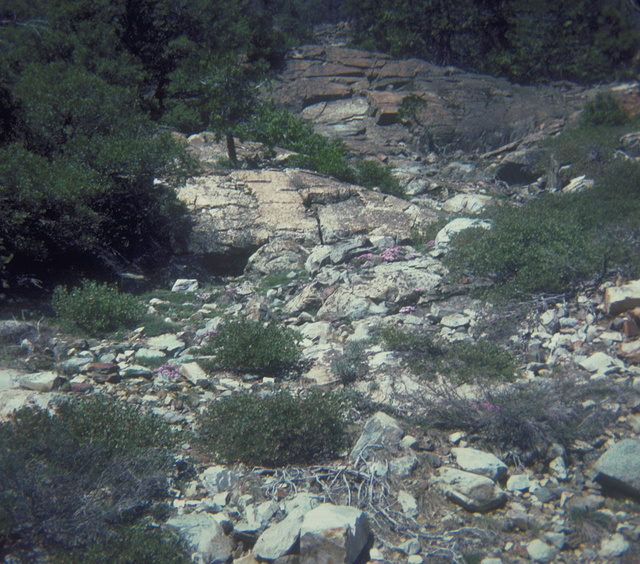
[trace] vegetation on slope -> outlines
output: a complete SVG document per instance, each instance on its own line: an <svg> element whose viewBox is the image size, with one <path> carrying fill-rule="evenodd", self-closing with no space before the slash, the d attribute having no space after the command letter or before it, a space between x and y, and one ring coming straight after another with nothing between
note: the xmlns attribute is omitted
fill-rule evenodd
<svg viewBox="0 0 640 564"><path fill-rule="evenodd" d="M344 12L354 23L355 43L364 48L382 50L398 57L420 57L441 65L452 65L489 74L505 76L519 82L530 83L548 79L566 79L589 83L611 80L631 67L640 42L639 15L627 0L580 0L570 3L554 2L550 0L502 0L498 2L469 0L450 2L439 0L422 0L411 2L400 0L344 0Z"/></svg>

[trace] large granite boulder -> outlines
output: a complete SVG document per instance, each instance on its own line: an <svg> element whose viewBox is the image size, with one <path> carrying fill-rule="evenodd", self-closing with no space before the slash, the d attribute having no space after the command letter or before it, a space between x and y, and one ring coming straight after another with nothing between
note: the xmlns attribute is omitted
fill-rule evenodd
<svg viewBox="0 0 640 564"><path fill-rule="evenodd" d="M249 270L262 274L272 273L281 268L285 270L301 268L307 258L303 248L309 249L322 244L333 244L352 240L358 236L389 236L396 242L408 241L415 226L431 222L435 216L433 211L421 208L407 201L352 185L318 174L294 169L268 170L240 170L223 173L214 172L193 178L178 190L178 197L192 210L193 228L188 247L188 252L205 257L205 265L215 271L242 270L251 256L268 242L272 245L251 260ZM284 240L289 242L275 244Z"/></svg>

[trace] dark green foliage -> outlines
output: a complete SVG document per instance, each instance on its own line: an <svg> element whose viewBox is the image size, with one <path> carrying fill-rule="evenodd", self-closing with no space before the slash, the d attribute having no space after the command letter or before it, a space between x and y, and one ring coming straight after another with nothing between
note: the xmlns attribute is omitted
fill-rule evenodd
<svg viewBox="0 0 640 564"><path fill-rule="evenodd" d="M238 322L229 322L219 327L218 332L211 337L203 352L215 352L219 367L246 372L277 372L289 369L298 361L300 354L298 343L301 337L298 333L288 328L283 328L273 323L267 325L263 323L244 320Z"/></svg>
<svg viewBox="0 0 640 564"><path fill-rule="evenodd" d="M549 0L505 0L498 2L467 0L448 2L444 0L423 0L412 2L401 0L345 0L345 11L355 24L355 42L365 48L383 50L395 56L417 56L442 65L453 65L493 74L501 74L521 82L532 82L542 79L568 79L589 82L612 79L617 71L630 68L639 44L638 17L628 1L620 0L581 0L571 3L560 3Z"/></svg>
<svg viewBox="0 0 640 564"><path fill-rule="evenodd" d="M347 384L352 383L361 378L368 372L368 363L365 351L366 347L364 343L358 342L348 342L344 348L344 352L338 355L336 359L332 361L331 366L332 371L340 378L343 384Z"/></svg>
<svg viewBox="0 0 640 564"><path fill-rule="evenodd" d="M614 97L610 94L604 95L599 93L594 100L587 103L581 114L581 124L587 126L596 126L607 125L611 126L622 125L629 119L626 113L622 110Z"/></svg>
<svg viewBox="0 0 640 564"><path fill-rule="evenodd" d="M252 3L194 0L178 3L167 0L115 1L95 0L9 0L0 7L0 235L6 248L1 257L15 256L8 269L9 274L38 273L49 281L49 270L61 265L87 274L96 268L111 274L136 266L150 266L184 245L187 233L186 208L177 201L174 185L196 169L181 143L157 124L177 126L188 132L210 129L229 140L238 124L251 113L255 92L254 85L269 64L279 61L284 49L282 35L273 30L270 15ZM164 178L165 184L155 184L153 178Z"/></svg>
<svg viewBox="0 0 640 564"><path fill-rule="evenodd" d="M574 176L586 174L595 180L595 186L576 194L546 194L521 207L506 204L487 211L492 223L491 230L475 229L467 230L456 238L447 262L453 277L459 276L466 270L480 276L487 276L495 283L490 291L495 297L539 293L561 293L574 290L583 284L600 278L613 268L628 276L634 276L640 270L640 250L638 238L640 205L640 166L636 163L613 159L613 153L624 130L619 126L583 126L570 129L547 143L547 149L556 165L572 165L569 174L559 175L561 186Z"/></svg>
<svg viewBox="0 0 640 564"><path fill-rule="evenodd" d="M160 418L142 412L137 408L100 396L60 403L55 414L36 408L26 408L19 411L8 421L0 424L0 545L9 542L17 548L42 545L57 551L80 553L96 543L121 543L132 533L141 541L142 530L126 532L122 527L133 522L148 511L154 503L166 496L168 485L167 476L171 463L166 449L174 446L178 438ZM136 549L127 546L129 552Z"/></svg>
<svg viewBox="0 0 640 564"><path fill-rule="evenodd" d="M398 180L392 173L392 166L383 166L375 161L361 160L355 163L356 171L356 183L370 189L377 187L381 192L401 198L405 197L405 193Z"/></svg>
<svg viewBox="0 0 640 564"><path fill-rule="evenodd" d="M454 381L473 382L478 380L507 381L513 380L515 376L516 365L514 356L503 348L484 339L474 341L463 341L452 344L443 357L443 372L451 376Z"/></svg>
<svg viewBox="0 0 640 564"><path fill-rule="evenodd" d="M140 525L119 527L109 539L75 550L73 555L64 554L53 561L61 563L84 564L88 563L95 564L189 564L191 560L188 550L176 534L158 527L147 527Z"/></svg>
<svg viewBox="0 0 640 564"><path fill-rule="evenodd" d="M248 393L238 394L213 402L201 418L201 437L204 447L212 450L227 462L243 462L249 465L275 467L293 464L318 462L326 456L338 454L346 445L341 404L337 396L312 390L304 397L295 397L286 391L280 391L259 398Z"/></svg>
<svg viewBox="0 0 640 564"><path fill-rule="evenodd" d="M82 280L82 288L75 288L70 291L61 286L55 288L52 298L52 308L59 318L65 321L71 322L93 334L103 334L116 329L121 326L131 326L141 320L145 307L133 296L120 293L116 287L105 284L100 285L94 281Z"/></svg>
<svg viewBox="0 0 640 564"><path fill-rule="evenodd" d="M337 138L330 140L318 134L314 133L307 138L294 145L292 148L300 153L291 157L287 161L287 165L316 171L336 178L343 181L355 183L357 178L355 172L348 162L348 151L343 141Z"/></svg>
<svg viewBox="0 0 640 564"><path fill-rule="evenodd" d="M415 332L405 331L392 326L381 329L380 336L386 344L389 349L399 352L402 357L404 363L411 369L414 374L421 376L433 376L435 373L437 360L445 351L432 340L431 336L422 332Z"/></svg>
<svg viewBox="0 0 640 564"><path fill-rule="evenodd" d="M435 343L429 335L423 332L411 332L392 327L386 327L379 333L388 348L399 353L405 363L416 375L432 377L437 373L441 373L455 383L480 381L508 381L514 378L516 365L514 356L499 346L482 339L474 342L468 341L459 342L446 346Z"/></svg>

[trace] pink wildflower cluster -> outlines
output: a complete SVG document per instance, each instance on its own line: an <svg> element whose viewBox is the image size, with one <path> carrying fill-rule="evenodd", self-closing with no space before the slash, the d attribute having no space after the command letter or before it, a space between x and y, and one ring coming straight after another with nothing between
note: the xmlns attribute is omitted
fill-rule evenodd
<svg viewBox="0 0 640 564"><path fill-rule="evenodd" d="M415 306L403 306L399 311L399 313L410 313L416 310Z"/></svg>
<svg viewBox="0 0 640 564"><path fill-rule="evenodd" d="M425 249L433 247L435 244L435 240L431 240L427 242L424 247Z"/></svg>
<svg viewBox="0 0 640 564"><path fill-rule="evenodd" d="M154 370L155 373L163 376L169 378L177 379L181 376L177 368L172 365L166 364Z"/></svg>
<svg viewBox="0 0 640 564"><path fill-rule="evenodd" d="M399 257L401 253L402 249L399 245L395 247L391 247L382 252L380 256L386 261L393 262L391 261L396 261Z"/></svg>
<svg viewBox="0 0 640 564"><path fill-rule="evenodd" d="M363 254L358 256L353 259L354 260L368 260L372 258L374 254L370 253L365 253Z"/></svg>

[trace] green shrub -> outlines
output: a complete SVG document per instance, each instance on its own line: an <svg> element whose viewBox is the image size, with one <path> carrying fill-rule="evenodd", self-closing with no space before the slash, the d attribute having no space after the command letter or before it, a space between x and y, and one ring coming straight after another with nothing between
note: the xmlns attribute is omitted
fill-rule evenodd
<svg viewBox="0 0 640 564"><path fill-rule="evenodd" d="M203 446L211 449L226 462L243 462L249 465L259 465L274 467L298 463L312 463L330 455L337 455L346 445L341 403L337 396L313 390L304 397L296 397L286 391L280 391L259 398L248 393L235 394L212 403L200 419L200 434Z"/></svg>
<svg viewBox="0 0 640 564"><path fill-rule="evenodd" d="M212 335L208 344L202 349L205 354L216 353L218 365L223 368L242 371L265 372L274 372L289 369L298 361L300 354L298 343L301 337L298 333L290 329L280 327L273 323L267 325L263 323L244 320L238 322L229 322L219 327L216 334Z"/></svg>
<svg viewBox="0 0 640 564"><path fill-rule="evenodd" d="M620 107L616 99L610 94L605 95L598 93L595 99L587 103L581 114L581 124L588 126L593 126L608 125L612 126L621 125L628 121L628 116Z"/></svg>
<svg viewBox="0 0 640 564"><path fill-rule="evenodd" d="M356 183L367 188L371 189L375 187L379 188L381 192L401 198L405 198L405 193L398 180L392 173L392 166L383 166L374 161L361 160L355 163L356 171Z"/></svg>
<svg viewBox="0 0 640 564"><path fill-rule="evenodd" d="M352 383L366 375L368 371L368 361L365 353L366 345L360 342L348 342L344 348L344 352L331 362L331 368L334 373L339 376L343 384L347 384Z"/></svg>
<svg viewBox="0 0 640 564"><path fill-rule="evenodd" d="M59 286L54 290L52 298L52 308L60 319L74 323L79 327L95 335L115 330L121 326L131 326L139 321L144 313L145 308L135 297L125 294L121 294L116 287L105 284L99 285L94 281L82 280L82 288L75 288L69 292L66 288Z"/></svg>
<svg viewBox="0 0 640 564"><path fill-rule="evenodd" d="M438 359L445 352L439 345L435 343L429 335L423 332L415 332L405 331L391 326L381 329L380 336L386 344L389 349L400 353L404 363L415 374L421 376L426 376L433 375L437 368Z"/></svg>
<svg viewBox="0 0 640 564"><path fill-rule="evenodd" d="M121 527L133 523L167 495L169 484L167 477L172 465L167 449L175 446L179 438L160 417L144 413L137 408L100 395L59 404L55 413L37 408L24 408L13 415L11 419L0 424L0 545L10 540L18 546L47 546L65 553L80 553L95 543L109 542L124 533Z"/></svg>
<svg viewBox="0 0 640 564"><path fill-rule="evenodd" d="M515 378L516 365L514 355L496 344L490 343L484 338L477 341L463 341L452 344L443 357L443 372L452 376L454 381L471 382L478 380L503 381L511 381Z"/></svg>
<svg viewBox="0 0 640 564"><path fill-rule="evenodd" d="M617 269L633 277L640 267L640 255L637 237L637 219L640 208L640 167L637 163L611 160L594 165L595 186L575 194L545 194L521 207L506 204L488 209L486 215L491 218L492 226L491 230L471 229L463 232L454 239L452 249L445 261L454 279L468 272L491 279L494 284L489 293L495 297L531 295L537 293L561 293L573 291L585 283L601 278L610 269Z"/></svg>
<svg viewBox="0 0 640 564"><path fill-rule="evenodd" d="M188 549L175 533L156 527L146 527L142 525L118 527L109 538L103 541L75 550L73 554L63 554L53 561L62 563L81 564L89 563L94 564L189 564L191 560Z"/></svg>

